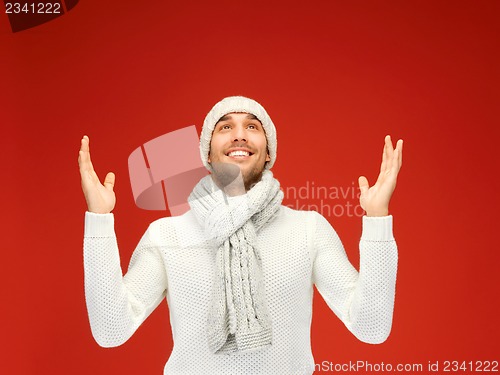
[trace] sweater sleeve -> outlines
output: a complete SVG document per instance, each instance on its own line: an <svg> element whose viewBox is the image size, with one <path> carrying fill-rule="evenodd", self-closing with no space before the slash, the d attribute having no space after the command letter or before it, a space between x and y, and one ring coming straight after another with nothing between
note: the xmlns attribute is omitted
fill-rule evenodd
<svg viewBox="0 0 500 375"><path fill-rule="evenodd" d="M392 232L392 216L378 217L363 217L363 230L359 246L360 254L360 268L358 272L349 261L339 237L328 221L322 216L316 213L316 225L314 239L313 281L327 304L353 334L360 340L367 343L376 344L384 342L390 334L391 329L394 304L398 254L396 244Z"/></svg>
<svg viewBox="0 0 500 375"><path fill-rule="evenodd" d="M85 216L84 255L85 296L90 324L93 336L97 343L103 347L111 347L118 346L127 341L141 324L158 305L165 296L167 287L167 280L162 258L152 239L152 229L151 225L141 239L132 256L127 273L123 276L121 268L118 248L114 228L114 214L98 214L87 212Z"/></svg>

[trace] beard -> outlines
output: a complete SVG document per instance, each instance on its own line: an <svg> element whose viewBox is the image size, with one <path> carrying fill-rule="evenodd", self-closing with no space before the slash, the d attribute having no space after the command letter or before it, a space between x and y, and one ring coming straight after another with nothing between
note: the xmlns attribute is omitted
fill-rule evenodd
<svg viewBox="0 0 500 375"><path fill-rule="evenodd" d="M247 191L249 190L256 184L261 180L264 168L259 168L258 166L254 166L256 167L252 169L243 173L243 179L246 192Z"/></svg>
<svg viewBox="0 0 500 375"><path fill-rule="evenodd" d="M214 181L220 189L224 191L229 195L239 195L244 194L248 191L261 180L264 168L264 167L255 166L249 170L242 171L239 166L231 163L213 162L211 165L213 170L212 177Z"/></svg>

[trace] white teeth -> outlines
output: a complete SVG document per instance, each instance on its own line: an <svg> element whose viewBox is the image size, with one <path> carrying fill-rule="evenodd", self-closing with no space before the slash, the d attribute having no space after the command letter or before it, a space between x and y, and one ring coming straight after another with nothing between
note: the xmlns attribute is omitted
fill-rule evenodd
<svg viewBox="0 0 500 375"><path fill-rule="evenodd" d="M240 150L236 150L238 151L233 151L228 154L228 156L249 156L249 152L244 151Z"/></svg>

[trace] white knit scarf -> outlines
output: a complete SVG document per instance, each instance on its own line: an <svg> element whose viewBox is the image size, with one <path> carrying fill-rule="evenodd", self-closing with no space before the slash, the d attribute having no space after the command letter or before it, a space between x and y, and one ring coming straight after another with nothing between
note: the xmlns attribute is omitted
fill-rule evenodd
<svg viewBox="0 0 500 375"><path fill-rule="evenodd" d="M251 188L245 195L240 197L237 205L232 206L228 205L225 195L221 190L214 190L214 183L210 175L203 178L195 187L188 200L191 208L197 220L204 229L207 236L214 241L216 249L216 271L207 324L209 349L215 354L251 351L271 345L272 341L271 319L268 310L261 267L261 257L256 245L256 233L278 213L283 197L279 182L273 176L271 171L265 170L260 181Z"/></svg>

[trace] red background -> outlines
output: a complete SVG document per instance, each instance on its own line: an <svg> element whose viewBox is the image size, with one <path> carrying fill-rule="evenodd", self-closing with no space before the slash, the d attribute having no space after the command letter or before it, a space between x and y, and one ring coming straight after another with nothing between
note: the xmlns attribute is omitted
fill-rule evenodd
<svg viewBox="0 0 500 375"><path fill-rule="evenodd" d="M283 186L302 186L313 180L316 185L350 187L360 174L366 174L371 183L376 178L385 133L405 140L404 162L391 206L400 255L393 331L387 342L377 346L360 343L350 334L316 293L312 333L313 352L317 363L365 360L375 363L425 363L438 360L499 360L498 341L499 258L496 232L498 224L499 54L500 1L311 1L305 2L181 1L82 1L66 15L44 25L12 34L6 14L0 15L0 121L2 128L2 219L2 247L0 281L2 288L1 374L161 374L172 347L167 303L162 304L127 343L116 349L101 349L93 340L87 319L83 288L82 236L85 205L80 186L76 155L82 134L90 135L95 167L102 178L109 169L117 173L116 227L124 270L136 244L149 223L163 214L136 209L128 180L127 157L137 146L166 132L196 123L199 131L205 114L224 96L239 94L255 98L265 106L278 128L278 159L273 171ZM361 229L359 217L329 217L355 265L359 260L357 245Z"/></svg>

